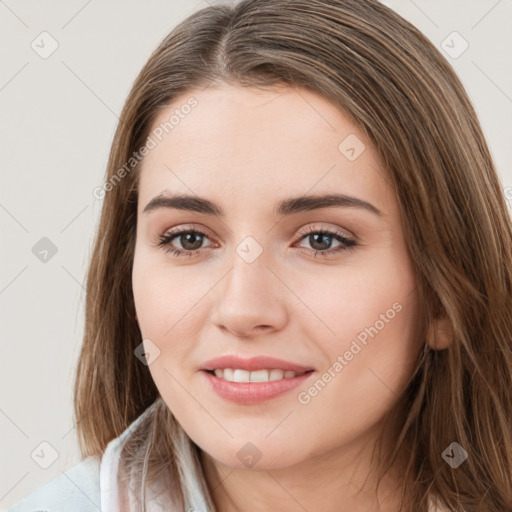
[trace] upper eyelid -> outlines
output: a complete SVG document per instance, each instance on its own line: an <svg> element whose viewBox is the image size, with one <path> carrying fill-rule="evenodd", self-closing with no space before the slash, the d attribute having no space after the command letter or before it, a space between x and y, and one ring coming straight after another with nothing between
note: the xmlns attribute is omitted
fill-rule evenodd
<svg viewBox="0 0 512 512"><path fill-rule="evenodd" d="M325 232L334 238L339 237L344 238L353 242L357 242L357 239L354 235L343 233L342 229L336 227L332 227L309 225L304 232L300 233L297 242L299 242L306 238L309 234L321 232ZM162 236L171 240L184 233L195 232L210 239L215 238L209 235L205 229L197 227L193 225L182 225L165 231Z"/></svg>
<svg viewBox="0 0 512 512"><path fill-rule="evenodd" d="M309 234L318 232L325 231L332 235L338 235L342 236L347 239L356 240L356 237L346 229L337 227L330 227L310 225L306 228L306 232L301 234L301 236L305 236ZM346 233L343 232L346 231Z"/></svg>
<svg viewBox="0 0 512 512"><path fill-rule="evenodd" d="M347 238L354 238L356 237L344 228L334 227L330 227L318 225L311 225L311 224L304 228L306 232L302 233L298 232L302 236L311 232L326 231L334 233L338 232ZM195 231L210 237L208 229L196 226L192 224L190 225L187 224L183 225L179 225L175 227L167 229L163 233L164 236L174 234L180 234L184 232L191 232ZM342 232L346 231L346 233Z"/></svg>

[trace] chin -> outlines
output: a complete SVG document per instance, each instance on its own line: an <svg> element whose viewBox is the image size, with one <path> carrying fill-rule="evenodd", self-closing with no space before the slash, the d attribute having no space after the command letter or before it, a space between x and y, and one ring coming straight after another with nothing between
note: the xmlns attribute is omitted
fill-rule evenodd
<svg viewBox="0 0 512 512"><path fill-rule="evenodd" d="M221 451L218 450L218 445L212 450L207 451L208 456L223 465L235 470L251 470L258 471L282 469L300 463L303 459L295 451L296 443L289 446L283 446L282 442L276 439L279 445L278 447L273 443L255 443L250 441L244 442L237 440L233 440L232 446L228 447Z"/></svg>

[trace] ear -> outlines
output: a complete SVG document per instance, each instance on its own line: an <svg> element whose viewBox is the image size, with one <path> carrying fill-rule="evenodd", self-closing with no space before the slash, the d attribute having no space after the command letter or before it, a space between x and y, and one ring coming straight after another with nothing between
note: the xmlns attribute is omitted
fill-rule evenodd
<svg viewBox="0 0 512 512"><path fill-rule="evenodd" d="M426 337L426 341L430 348L436 350L443 350L449 347L453 341L453 331L451 323L446 316L441 316L443 317L436 318L427 333Z"/></svg>

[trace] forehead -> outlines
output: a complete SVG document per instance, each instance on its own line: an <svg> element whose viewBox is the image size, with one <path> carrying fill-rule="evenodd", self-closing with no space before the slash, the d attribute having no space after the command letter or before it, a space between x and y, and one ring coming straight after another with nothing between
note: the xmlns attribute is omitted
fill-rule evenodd
<svg viewBox="0 0 512 512"><path fill-rule="evenodd" d="M155 117L150 132L155 144L142 163L139 193L142 202L165 190L209 196L221 202L229 197L230 203L238 198L243 204L261 204L262 199L293 194L340 192L370 197L384 209L383 196L389 193L387 179L379 154L361 129L351 122L343 112L324 98L306 90L288 87L267 89L238 87L224 85L214 88L191 90L179 96Z"/></svg>

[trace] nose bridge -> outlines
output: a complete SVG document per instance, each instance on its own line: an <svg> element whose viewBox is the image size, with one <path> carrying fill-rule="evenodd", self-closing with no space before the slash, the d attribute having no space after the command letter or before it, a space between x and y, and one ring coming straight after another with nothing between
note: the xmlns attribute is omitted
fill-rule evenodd
<svg viewBox="0 0 512 512"><path fill-rule="evenodd" d="M245 237L236 248L230 262L231 267L217 293L214 313L212 319L214 323L220 327L224 327L239 336L247 336L255 328L280 329L286 320L285 298L282 294L284 290L267 266L272 264L269 259L270 249L264 249L253 237Z"/></svg>
<svg viewBox="0 0 512 512"><path fill-rule="evenodd" d="M256 302L261 299L260 295L264 288L268 289L268 279L271 274L267 266L270 262L268 261L267 252L262 250L260 254L255 253L256 250L252 242L243 240L236 248L235 253L231 259L231 270L227 278L225 293L233 295L243 300L250 299Z"/></svg>

